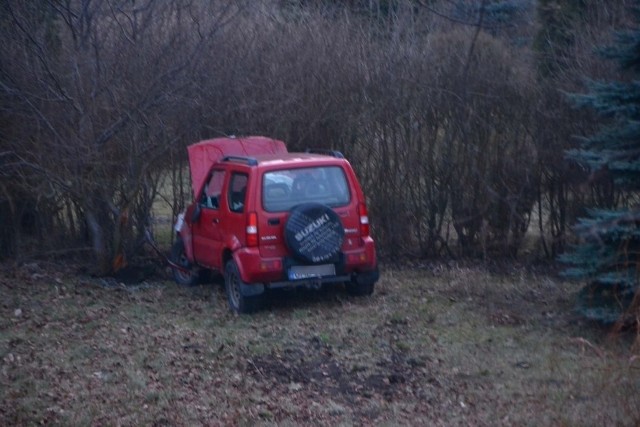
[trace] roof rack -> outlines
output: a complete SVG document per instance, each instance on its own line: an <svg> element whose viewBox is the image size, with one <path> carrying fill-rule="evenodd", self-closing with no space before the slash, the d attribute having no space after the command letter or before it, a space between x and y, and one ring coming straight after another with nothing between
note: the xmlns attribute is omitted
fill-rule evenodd
<svg viewBox="0 0 640 427"><path fill-rule="evenodd" d="M253 158L254 157L236 156L226 156L222 158L222 161L232 161L245 163L250 166L256 166L258 163L257 159Z"/></svg>
<svg viewBox="0 0 640 427"><path fill-rule="evenodd" d="M339 151L335 150L321 149L307 148L304 153L320 154L329 155L337 158L344 159L344 155Z"/></svg>

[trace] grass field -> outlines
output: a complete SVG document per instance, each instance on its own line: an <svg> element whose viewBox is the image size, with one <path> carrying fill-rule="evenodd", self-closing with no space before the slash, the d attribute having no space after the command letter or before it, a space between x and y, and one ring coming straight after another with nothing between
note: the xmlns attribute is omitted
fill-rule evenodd
<svg viewBox="0 0 640 427"><path fill-rule="evenodd" d="M513 268L494 274L484 268L436 264L397 269L386 266L374 295L369 298L351 298L342 289L272 294L267 309L252 316L232 316L228 311L222 287L216 283L188 289L178 287L162 275L134 287L80 275L68 267L40 262L20 266L0 265L0 425L444 425L638 425L640 421L640 358L632 351L633 336L612 337L598 327L584 323L571 312L571 300L576 287L547 276Z"/></svg>

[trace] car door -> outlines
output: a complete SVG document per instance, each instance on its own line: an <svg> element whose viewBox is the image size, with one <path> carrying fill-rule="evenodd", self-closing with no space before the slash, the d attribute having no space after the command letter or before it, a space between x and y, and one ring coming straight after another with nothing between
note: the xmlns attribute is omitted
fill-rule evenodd
<svg viewBox="0 0 640 427"><path fill-rule="evenodd" d="M220 221L225 242L236 242L244 246L246 242L247 212L246 213L248 181L249 177L245 171L238 170L239 166L234 164L233 169L229 173L228 184L225 188L226 194L226 200L222 209L222 216Z"/></svg>
<svg viewBox="0 0 640 427"><path fill-rule="evenodd" d="M223 191L226 175L225 169L214 169L207 180L199 200L200 206L200 216L193 226L193 240L194 256L198 264L213 269L221 269L220 263L223 238L220 223L222 217L223 199Z"/></svg>

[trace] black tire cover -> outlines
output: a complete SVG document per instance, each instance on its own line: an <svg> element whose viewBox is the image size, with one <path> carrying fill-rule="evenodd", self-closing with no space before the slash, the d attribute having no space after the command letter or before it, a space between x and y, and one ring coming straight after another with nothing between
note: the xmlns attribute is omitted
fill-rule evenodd
<svg viewBox="0 0 640 427"><path fill-rule="evenodd" d="M316 264L332 260L340 251L344 237L344 228L338 215L330 207L317 203L308 203L295 206L291 209L289 217L285 225L284 234L286 244L295 257L304 262Z"/></svg>

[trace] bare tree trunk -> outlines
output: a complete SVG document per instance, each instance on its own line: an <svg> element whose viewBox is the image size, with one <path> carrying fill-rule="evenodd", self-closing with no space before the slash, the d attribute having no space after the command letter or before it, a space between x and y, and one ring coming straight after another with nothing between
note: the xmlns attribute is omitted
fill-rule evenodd
<svg viewBox="0 0 640 427"><path fill-rule="evenodd" d="M96 261L95 268L95 274L100 275L104 275L108 274L112 271L111 262L112 259L107 246L105 232L98 218L99 215L90 208L85 207L84 214L91 243L92 250Z"/></svg>

